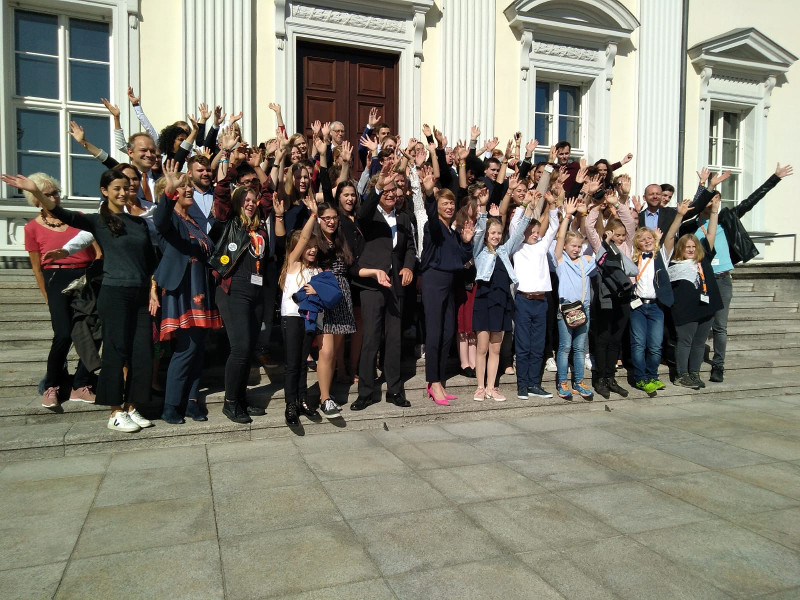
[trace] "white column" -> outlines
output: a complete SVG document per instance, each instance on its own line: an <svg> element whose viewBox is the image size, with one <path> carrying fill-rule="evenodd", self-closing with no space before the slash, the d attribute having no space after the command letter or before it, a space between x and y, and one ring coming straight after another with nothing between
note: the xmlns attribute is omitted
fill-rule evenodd
<svg viewBox="0 0 800 600"><path fill-rule="evenodd" d="M182 34L185 70L183 76L183 104L185 112L196 112L198 104L204 102L210 106L221 105L228 115L242 111L245 115L240 123L245 141L255 142L255 115L253 98L255 87L252 77L252 53L255 47L252 43L253 5L250 0L185 0L184 5Z"/></svg>
<svg viewBox="0 0 800 600"><path fill-rule="evenodd" d="M441 76L441 113L440 118L441 128L452 145L459 138L468 137L471 125L476 124L482 129L482 139L493 135L494 119L495 55L495 0L442 0L442 45L440 70Z"/></svg>
<svg viewBox="0 0 800 600"><path fill-rule="evenodd" d="M687 60L681 49L682 0L660 0L656 2L641 2L639 46L639 87L637 137L635 194L641 194L648 184L677 183L679 144L684 143L679 137L680 86L681 62Z"/></svg>

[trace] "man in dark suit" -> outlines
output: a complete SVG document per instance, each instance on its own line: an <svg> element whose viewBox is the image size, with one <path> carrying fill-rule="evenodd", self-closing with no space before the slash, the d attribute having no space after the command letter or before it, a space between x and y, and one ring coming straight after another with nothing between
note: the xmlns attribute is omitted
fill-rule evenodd
<svg viewBox="0 0 800 600"><path fill-rule="evenodd" d="M653 230L657 227L665 234L668 230L676 215L676 209L671 207L661 207L662 195L662 189L660 185L656 184L650 184L645 189L644 198L647 206L639 215L639 227L646 226Z"/></svg>
<svg viewBox="0 0 800 600"><path fill-rule="evenodd" d="M352 403L351 410L361 410L378 401L373 398L376 385L376 360L382 334L385 338L384 374L387 386L386 401L401 407L409 407L410 403L405 397L400 372L402 303L405 287L411 283L416 258L412 234L412 225L409 215L395 211L396 200L404 193L407 181L404 175L393 172L390 161L386 161L373 190L368 193L357 214L358 224L365 240L354 269L354 284L360 287L361 311L364 328L359 368L358 399Z"/></svg>

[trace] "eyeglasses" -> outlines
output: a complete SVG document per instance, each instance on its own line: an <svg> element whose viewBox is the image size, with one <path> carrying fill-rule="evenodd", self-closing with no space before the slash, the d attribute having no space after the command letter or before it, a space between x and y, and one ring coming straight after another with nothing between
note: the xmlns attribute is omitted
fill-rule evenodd
<svg viewBox="0 0 800 600"><path fill-rule="evenodd" d="M53 198L53 199L62 197L59 191L52 191L54 192L44 193L43 195L49 198Z"/></svg>
<svg viewBox="0 0 800 600"><path fill-rule="evenodd" d="M329 222L334 222L338 221L339 217L337 216L324 216L318 218L322 221Z"/></svg>

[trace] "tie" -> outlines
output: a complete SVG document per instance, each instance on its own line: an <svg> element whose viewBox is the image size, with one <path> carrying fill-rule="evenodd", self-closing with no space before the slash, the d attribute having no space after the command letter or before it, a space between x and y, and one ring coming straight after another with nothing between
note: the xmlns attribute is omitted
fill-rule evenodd
<svg viewBox="0 0 800 600"><path fill-rule="evenodd" d="M652 252L643 252L640 256L644 259L652 258L653 254Z"/></svg>
<svg viewBox="0 0 800 600"><path fill-rule="evenodd" d="M152 205L153 201L152 193L149 186L149 173L144 173L142 179L141 184L143 188L145 200Z"/></svg>

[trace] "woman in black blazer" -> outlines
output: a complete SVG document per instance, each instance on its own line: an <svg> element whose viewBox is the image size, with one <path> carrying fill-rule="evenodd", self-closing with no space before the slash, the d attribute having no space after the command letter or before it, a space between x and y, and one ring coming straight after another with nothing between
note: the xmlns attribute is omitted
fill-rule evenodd
<svg viewBox="0 0 800 600"><path fill-rule="evenodd" d="M153 277L154 281L151 291L151 313L158 308L158 299L154 292L156 282L162 289L161 303L162 309L160 336L161 341L175 339L175 347L169 366L162 419L171 424L184 424L184 414L197 421L207 421L206 412L199 404L199 381L203 366L204 341L208 330L222 327L222 321L214 303L214 290L210 283L206 262L213 253L214 245L203 229L186 212L193 202L193 189L185 174L179 174L177 161L169 160L164 165L166 188L154 214L154 223L159 235L163 257Z"/></svg>

